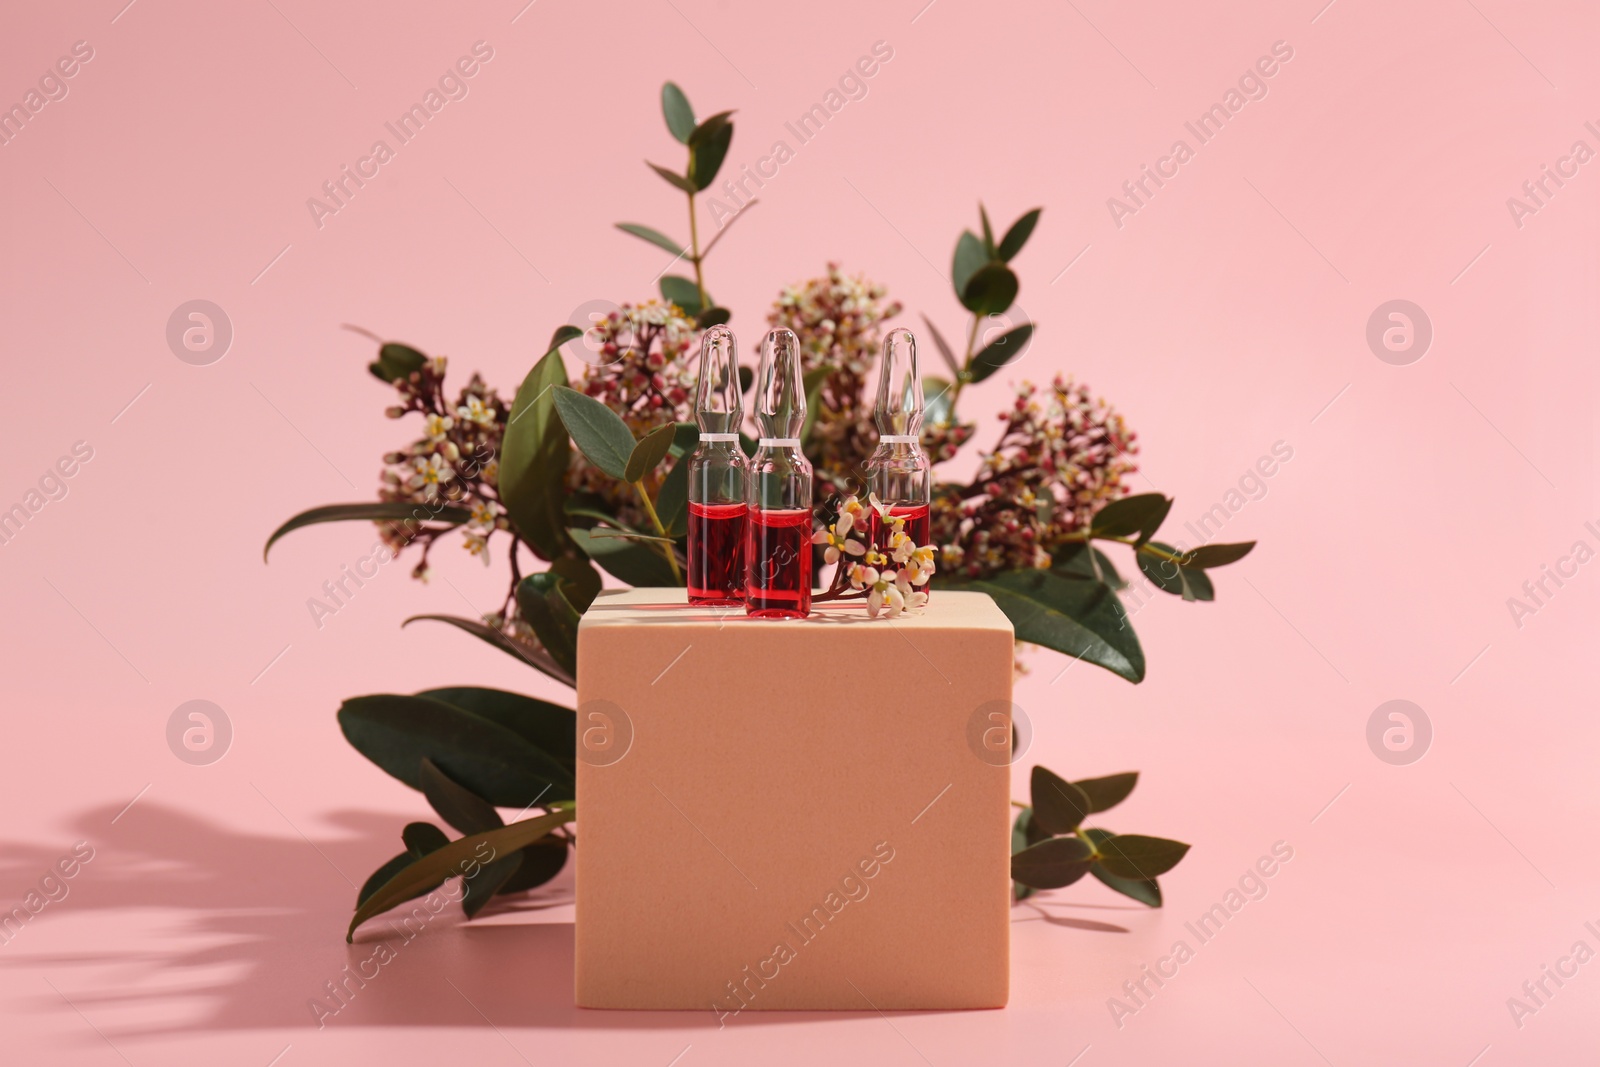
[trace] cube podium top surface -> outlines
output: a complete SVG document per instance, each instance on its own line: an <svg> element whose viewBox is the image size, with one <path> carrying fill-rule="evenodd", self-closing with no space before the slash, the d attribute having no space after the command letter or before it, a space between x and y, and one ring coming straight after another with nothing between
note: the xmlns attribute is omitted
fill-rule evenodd
<svg viewBox="0 0 1600 1067"><path fill-rule="evenodd" d="M750 619L741 608L690 608L683 590L636 589L603 594L582 618L578 641L576 992L581 1007L710 1009L724 1020L746 1009L998 1008L1007 1000L1009 960L1009 746L1014 639L1010 622L985 594L937 590L922 613L869 621L861 603L819 605L805 620Z"/></svg>

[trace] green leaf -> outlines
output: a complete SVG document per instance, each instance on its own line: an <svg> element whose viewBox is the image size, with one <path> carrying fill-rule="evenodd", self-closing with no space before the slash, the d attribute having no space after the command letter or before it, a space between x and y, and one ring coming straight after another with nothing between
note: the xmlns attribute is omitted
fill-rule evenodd
<svg viewBox="0 0 1600 1067"><path fill-rule="evenodd" d="M500 857L482 867L475 878L464 879L464 891L461 901L463 913L468 920L474 918L505 885L520 871L524 853L520 850Z"/></svg>
<svg viewBox="0 0 1600 1067"><path fill-rule="evenodd" d="M449 839L442 830L430 823L418 821L407 824L402 831L402 839L408 850L417 859L449 844Z"/></svg>
<svg viewBox="0 0 1600 1067"><path fill-rule="evenodd" d="M524 379L511 406L501 452L498 479L499 495L520 537L542 558L553 559L570 549L561 512L571 448L567 430L557 416L553 393L568 381L559 350L564 331L557 331L551 346Z"/></svg>
<svg viewBox="0 0 1600 1067"><path fill-rule="evenodd" d="M698 192L702 191L712 184L729 150L734 129L733 124L721 116L715 116L699 126L691 137L688 177Z"/></svg>
<svg viewBox="0 0 1600 1067"><path fill-rule="evenodd" d="M313 524L352 520L401 521L414 518L420 523L443 523L449 526L463 525L471 519L471 511L456 507L443 507L436 509L426 503L374 502L327 505L307 510L291 518L273 532L264 546L263 555L264 561L273 544L289 532Z"/></svg>
<svg viewBox="0 0 1600 1067"><path fill-rule="evenodd" d="M588 560L579 556L565 556L553 562L550 570L561 578L564 596L579 614L586 612L603 586L601 576Z"/></svg>
<svg viewBox="0 0 1600 1067"><path fill-rule="evenodd" d="M987 261L981 241L969 231L963 231L956 246L952 268L952 282L958 298L962 297L970 280Z"/></svg>
<svg viewBox="0 0 1600 1067"><path fill-rule="evenodd" d="M1055 573L1072 578L1086 578L1103 582L1115 590L1125 588L1126 583L1121 577L1110 558L1097 549L1091 548L1084 542L1073 542L1065 545L1053 553L1051 570Z"/></svg>
<svg viewBox="0 0 1600 1067"><path fill-rule="evenodd" d="M347 930L347 941L353 941L354 931L367 920L415 896L419 887L438 884L451 877L480 873L483 865L502 855L523 848L548 834L550 830L572 821L575 813L564 809L479 834L463 837L415 861L397 873L359 906Z"/></svg>
<svg viewBox="0 0 1600 1067"><path fill-rule="evenodd" d="M571 798L574 782L572 772L509 729L444 702L427 697L379 694L346 699L338 712L339 723L349 743L388 774L419 790L424 790L423 759L431 759L448 777L496 807L521 808Z"/></svg>
<svg viewBox="0 0 1600 1067"><path fill-rule="evenodd" d="M387 861L370 875L359 890L356 904L357 908L368 899L379 888L401 870L410 865L417 857L408 850L398 854ZM438 886L434 885L420 890L412 896L418 896L430 891Z"/></svg>
<svg viewBox="0 0 1600 1067"><path fill-rule="evenodd" d="M675 432L669 454L674 458L692 452L698 447L699 439L699 428L696 422L680 422L675 424Z"/></svg>
<svg viewBox="0 0 1600 1067"><path fill-rule="evenodd" d="M1183 597L1185 601L1201 601L1208 602L1214 600L1214 587L1205 571L1183 567L1169 559L1159 558L1143 550L1136 552L1136 562L1141 572L1162 591ZM1148 542L1146 547L1177 555L1177 550L1169 545L1153 540Z"/></svg>
<svg viewBox="0 0 1600 1067"><path fill-rule="evenodd" d="M931 320L924 313L921 317L934 341L935 346L950 369L952 375L959 376L961 367L954 353L949 344Z"/></svg>
<svg viewBox="0 0 1600 1067"><path fill-rule="evenodd" d="M1117 774L1096 778L1076 780L1073 784L1084 794L1089 804L1087 811L1091 814L1106 811L1125 800L1135 787L1138 779L1138 772L1124 772Z"/></svg>
<svg viewBox="0 0 1600 1067"><path fill-rule="evenodd" d="M755 377L755 370L749 367L741 365L738 369L741 393L748 393L753 385Z"/></svg>
<svg viewBox="0 0 1600 1067"><path fill-rule="evenodd" d="M1191 847L1186 843L1142 835L1111 835L1097 845L1101 863L1108 873L1129 879L1153 879L1175 867Z"/></svg>
<svg viewBox="0 0 1600 1067"><path fill-rule="evenodd" d="M667 182L680 190L691 194L698 191L693 182L687 177L680 175L669 169L647 161L648 166Z"/></svg>
<svg viewBox="0 0 1600 1067"><path fill-rule="evenodd" d="M1115 891L1154 908L1162 907L1162 895L1158 882L1154 879L1124 878L1107 872L1102 864L1096 864L1090 871L1098 880ZM1114 835L1109 831L1098 829L1087 829L1083 835L1097 848L1104 840Z"/></svg>
<svg viewBox="0 0 1600 1067"><path fill-rule="evenodd" d="M1029 238L1039 219L1042 209L1036 208L1024 214L1010 227L1002 239L998 248L998 258L1008 262L1019 252Z"/></svg>
<svg viewBox="0 0 1600 1067"><path fill-rule="evenodd" d="M588 531L592 538L602 539L617 538L641 542L671 545L676 543L674 537L642 533L637 531L607 526L597 526Z"/></svg>
<svg viewBox="0 0 1600 1067"><path fill-rule="evenodd" d="M369 371L376 377L389 383L408 378L411 373L421 370L428 360L425 354L409 346L394 342L381 344L377 360L369 365Z"/></svg>
<svg viewBox="0 0 1600 1067"><path fill-rule="evenodd" d="M806 412L802 422L799 438L803 445L809 443L815 424L822 412L821 391L830 373L830 369L826 367L819 367L805 374L802 379L802 389L806 399Z"/></svg>
<svg viewBox="0 0 1600 1067"><path fill-rule="evenodd" d="M680 257L687 256L689 251L669 237L651 228L635 223L617 223L615 228L640 238Z"/></svg>
<svg viewBox="0 0 1600 1067"><path fill-rule="evenodd" d="M570 324L562 324L555 329L546 350L547 354L568 342L583 337L585 330Z"/></svg>
<svg viewBox="0 0 1600 1067"><path fill-rule="evenodd" d="M731 310L722 307L710 306L699 312L695 317L696 326L702 330L717 325L725 325L731 318Z"/></svg>
<svg viewBox="0 0 1600 1067"><path fill-rule="evenodd" d="M518 854L523 860L517 872L498 891L503 894L525 891L547 883L559 874L567 861L568 853L568 842L556 837L548 837L524 848Z"/></svg>
<svg viewBox="0 0 1600 1067"><path fill-rule="evenodd" d="M982 266L972 275L960 292L962 305L977 315L996 315L1004 312L1012 306L1019 289L1019 282L1016 275L1004 263L992 262Z"/></svg>
<svg viewBox="0 0 1600 1067"><path fill-rule="evenodd" d="M982 232L983 248L987 259L992 260L997 258L997 252L994 242L993 231L985 209L980 201L979 208Z"/></svg>
<svg viewBox="0 0 1600 1067"><path fill-rule="evenodd" d="M672 587L681 583L675 580L671 569L664 556L651 545L617 538L596 538L591 531L569 527L569 533L597 565L620 581L635 587Z"/></svg>
<svg viewBox="0 0 1600 1067"><path fill-rule="evenodd" d="M1033 808L1024 806L1021 810L1013 827L1012 852L1016 853L1053 835L1041 827L1033 817Z"/></svg>
<svg viewBox="0 0 1600 1067"><path fill-rule="evenodd" d="M508 729L550 757L570 773L576 770L576 716L574 710L534 698L491 688L475 687L448 687L422 691L418 695L451 704L469 713Z"/></svg>
<svg viewBox="0 0 1600 1067"><path fill-rule="evenodd" d="M624 477L630 483L640 481L653 472L666 456L674 441L677 428L675 423L668 423L657 428L636 443L627 459Z"/></svg>
<svg viewBox="0 0 1600 1067"><path fill-rule="evenodd" d="M454 616L427 614L410 617L404 621L403 627L415 621L437 621L446 623L476 636L497 648L519 659L565 685L576 686L573 674L561 667L542 649L536 649L517 643L500 631L481 622Z"/></svg>
<svg viewBox="0 0 1600 1067"><path fill-rule="evenodd" d="M464 833L476 833L504 825L503 820L493 806L449 777L430 758L422 757L420 774L422 792L433 808L447 824Z"/></svg>
<svg viewBox="0 0 1600 1067"><path fill-rule="evenodd" d="M1249 554L1257 543L1252 541L1240 543L1217 543L1202 545L1182 555L1182 567L1205 569L1223 566L1235 562Z"/></svg>
<svg viewBox="0 0 1600 1067"><path fill-rule="evenodd" d="M1056 889L1072 884L1088 873L1094 864L1091 847L1076 836L1048 838L1011 857L1011 874L1014 881L1038 889Z"/></svg>
<svg viewBox="0 0 1600 1067"><path fill-rule="evenodd" d="M1078 786L1063 779L1045 767L1036 765L1031 773L1031 796L1033 811L1033 821L1042 830L1051 834L1064 834L1074 832L1092 810L1090 800Z"/></svg>
<svg viewBox="0 0 1600 1067"><path fill-rule="evenodd" d="M603 403L567 386L556 386L552 391L555 408L573 441L588 460L607 475L620 480L626 480L628 461L635 447L635 438L619 415Z"/></svg>
<svg viewBox="0 0 1600 1067"><path fill-rule="evenodd" d="M663 114L668 128L674 138L686 145L695 128L695 123L693 110L683 91L673 82L668 81L663 84L661 95Z"/></svg>
<svg viewBox="0 0 1600 1067"><path fill-rule="evenodd" d="M1137 544L1146 543L1165 519L1174 501L1160 493L1146 493L1119 498L1104 505L1094 516L1091 522L1091 535L1101 537L1123 537L1138 534Z"/></svg>
<svg viewBox="0 0 1600 1067"><path fill-rule="evenodd" d="M676 305L689 316L696 316L703 310L697 285L691 278L675 275L663 275L659 282L659 288L664 300Z"/></svg>
<svg viewBox="0 0 1600 1067"><path fill-rule="evenodd" d="M580 615L563 594L559 575L548 571L529 575L521 579L515 590L515 597L522 617L534 631L540 642L560 666L576 673L577 632Z"/></svg>
<svg viewBox="0 0 1600 1067"><path fill-rule="evenodd" d="M1016 640L1034 643L1101 666L1135 683L1144 679L1145 658L1120 600L1105 583L1064 577L1046 570L1005 571L990 577L970 582L945 584L989 593L1014 624Z"/></svg>
<svg viewBox="0 0 1600 1067"><path fill-rule="evenodd" d="M968 381L975 383L983 381L1001 369L1016 362L1025 352L1034 330L1033 323L1024 323L1009 330L975 354L968 368Z"/></svg>
<svg viewBox="0 0 1600 1067"><path fill-rule="evenodd" d="M687 534L688 503L688 474L691 463L690 453L686 452L679 457L662 483L655 502L658 517L670 536L677 539Z"/></svg>

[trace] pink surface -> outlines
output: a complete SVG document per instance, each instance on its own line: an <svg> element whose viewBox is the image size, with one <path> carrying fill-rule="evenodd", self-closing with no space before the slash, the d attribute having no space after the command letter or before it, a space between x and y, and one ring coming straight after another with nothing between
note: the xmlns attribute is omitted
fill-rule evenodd
<svg viewBox="0 0 1600 1067"><path fill-rule="evenodd" d="M1130 5L816 4L779 13L711 3L338 5L103 0L11 9L0 42L0 100L18 100L82 40L94 53L0 153L7 391L0 503L9 509L81 441L93 454L0 552L7 725L1 896L10 908L81 840L94 856L0 952L4 1061L63 1064L428 1062L863 1063L1566 1064L1593 1050L1600 973L1590 961L1518 1020L1506 1004L1600 928L1591 655L1600 579L1568 558L1578 540L1599 547L1593 337L1598 163L1572 161L1574 141L1600 149L1596 12L1577 3ZM370 949L341 942L354 890L425 804L345 746L331 715L343 695L467 682L561 696L555 687L465 635L396 625L409 612L489 606L500 582L461 553L424 589L391 566L318 630L305 601L371 547L367 528L299 532L261 565L263 535L300 507L370 495L382 450L401 440L349 321L448 355L510 389L555 324L587 300L647 297L666 256L609 227L633 219L681 230L681 199L638 162L676 159L653 102L661 79L677 78L700 109L739 108L731 165L754 162L878 40L894 55L813 142L800 146L708 264L710 285L748 333L778 288L841 259L953 331L960 323L942 270L979 197L1002 219L1044 203L1041 228L1020 259L1023 308L1043 325L1018 375L1075 372L1116 403L1141 435L1148 486L1176 495L1175 523L1236 502L1219 536L1262 541L1206 607L1155 598L1136 615L1152 668L1142 687L1042 653L1016 691L1038 731L1015 783L1036 759L1071 777L1140 768L1143 783L1111 825L1194 842L1155 913L1085 883L1015 910L1011 1007L982 1013L748 1015L719 1031L709 1014L601 1013L573 1009L570 877L480 923L445 914L319 1031L306 1002ZM320 229L304 204L479 40L494 49L467 89ZM1119 227L1105 203L1173 143L1281 40L1294 50L1249 103ZM1294 856L1130 1018L1107 1006L1281 840ZM196 698L226 709L233 745L220 763L191 767L168 750L168 717ZM173 309L200 298L227 310L232 348L209 367L179 361L164 336ZM1395 698L1424 708L1433 732L1425 759L1391 766L1367 747L1368 718ZM1434 334L1421 361L1392 366L1368 347L1368 318L1391 299L1424 307ZM1517 620L1506 603L1548 565L1570 575ZM1507 206L1547 165L1569 175L1533 214ZM1006 402L1004 375L962 398L974 414ZM1279 441L1293 456L1259 482L1249 472Z"/></svg>

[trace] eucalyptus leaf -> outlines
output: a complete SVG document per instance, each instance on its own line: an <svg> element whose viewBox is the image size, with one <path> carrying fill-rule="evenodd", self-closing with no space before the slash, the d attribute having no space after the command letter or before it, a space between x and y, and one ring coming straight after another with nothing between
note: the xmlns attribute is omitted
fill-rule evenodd
<svg viewBox="0 0 1600 1067"><path fill-rule="evenodd" d="M666 456L674 441L677 424L667 423L655 429L634 445L626 463L624 479L631 483L640 481L653 472Z"/></svg>
<svg viewBox="0 0 1600 1067"><path fill-rule="evenodd" d="M679 257L683 257L689 254L687 250L671 238L649 227L634 223L617 223L615 227L624 232L631 234L674 254Z"/></svg>
<svg viewBox="0 0 1600 1067"><path fill-rule="evenodd" d="M970 280L987 261L982 242L969 231L963 231L956 246L952 267L952 282L957 296L965 302L963 295Z"/></svg>
<svg viewBox="0 0 1600 1067"><path fill-rule="evenodd" d="M1119 598L1105 583L1061 576L1046 570L1005 571L977 581L945 583L956 587L989 593L1014 624L1016 640L1038 644L1103 667L1134 683L1143 680L1146 660Z"/></svg>
<svg viewBox="0 0 1600 1067"><path fill-rule="evenodd" d="M558 331L550 348L527 375L518 390L509 414L501 452L497 486L501 500L520 537L542 558L553 559L571 548L560 513L571 450L568 432L554 409L554 389L565 387L568 381L559 350L565 331Z"/></svg>
<svg viewBox="0 0 1600 1067"><path fill-rule="evenodd" d="M699 126L691 137L688 178L697 191L702 191L712 184L729 150L734 130L733 124L721 116L715 116Z"/></svg>
<svg viewBox="0 0 1600 1067"><path fill-rule="evenodd" d="M380 380L390 383L408 378L410 374L421 370L428 361L425 354L409 346L395 342L387 342L380 345L378 359L369 365L369 371Z"/></svg>
<svg viewBox="0 0 1600 1067"><path fill-rule="evenodd" d="M602 587L602 580L599 573L585 557L567 556L554 561L550 569L561 578L563 595L580 614L586 612Z"/></svg>
<svg viewBox="0 0 1600 1067"><path fill-rule="evenodd" d="M696 327L704 329L717 325L725 325L731 318L731 311L726 308L712 306L704 309L695 316Z"/></svg>
<svg viewBox="0 0 1600 1067"><path fill-rule="evenodd" d="M1036 765L1031 773L1031 797L1033 812L1032 821L1042 830L1051 834L1067 834L1076 830L1092 810L1090 798L1077 786L1067 781L1045 767Z"/></svg>
<svg viewBox="0 0 1600 1067"><path fill-rule="evenodd" d="M657 514L664 528L672 538L684 537L687 532L688 506L688 474L691 463L692 449L679 456L661 485L655 503Z"/></svg>
<svg viewBox="0 0 1600 1067"><path fill-rule="evenodd" d="M979 206L983 247L986 258L992 260L998 258L993 232L986 210L980 201Z"/></svg>
<svg viewBox="0 0 1600 1067"><path fill-rule="evenodd" d="M962 367L949 344L931 320L924 313L921 317L933 339L936 348L951 371L952 375L959 376Z"/></svg>
<svg viewBox="0 0 1600 1067"><path fill-rule="evenodd" d="M693 279L677 275L662 275L658 284L663 299L677 306L686 314L692 317L697 315L703 310L698 287Z"/></svg>
<svg viewBox="0 0 1600 1067"><path fill-rule="evenodd" d="M388 860L368 877L359 890L356 905L358 907L383 885L401 870L408 866L419 857L408 850L400 853ZM436 884L418 890L413 896L420 896L438 887Z"/></svg>
<svg viewBox="0 0 1600 1067"><path fill-rule="evenodd" d="M430 759L454 781L496 807L524 808L537 802L570 799L575 778L570 770L511 730L452 705L430 697L380 694L346 699L338 712L339 725L352 746L390 775L418 790L424 790L423 758Z"/></svg>
<svg viewBox="0 0 1600 1067"><path fill-rule="evenodd" d="M1092 814L1108 810L1124 801L1135 787L1138 779L1138 772L1124 772L1117 774L1094 778L1076 780L1073 784L1082 792L1089 802L1088 813Z"/></svg>
<svg viewBox="0 0 1600 1067"><path fill-rule="evenodd" d="M1036 225L1042 210L1037 208L1029 211L1019 218L1008 230L1002 239L998 248L998 258L1008 262L1022 249Z"/></svg>
<svg viewBox="0 0 1600 1067"><path fill-rule="evenodd" d="M562 809L534 818L520 821L501 828L461 838L415 861L397 873L359 906L347 931L347 941L352 941L355 930L368 919L412 898L420 887L439 884L451 877L480 873L483 865L502 855L521 849L547 835L550 830L572 821L575 814L569 809Z"/></svg>
<svg viewBox="0 0 1600 1067"><path fill-rule="evenodd" d="M414 518L418 523L440 523L450 526L459 526L471 520L471 512L467 509L446 506L437 508L419 503L373 501L356 503L327 505L301 512L284 523L271 534L264 547L263 556L264 561L273 544L288 533L309 525L340 521L364 520L379 521L403 521Z"/></svg>
<svg viewBox="0 0 1600 1067"><path fill-rule="evenodd" d="M695 122L693 110L683 91L673 82L668 81L663 84L661 96L663 114L668 128L674 138L686 145L695 128Z"/></svg>
<svg viewBox="0 0 1600 1067"><path fill-rule="evenodd" d="M1183 567L1172 560L1158 557L1144 550L1136 552L1136 562L1142 573L1162 591L1180 596L1187 601L1199 601L1208 602L1214 600L1214 586L1205 571ZM1145 546L1173 555L1178 555L1177 550L1169 545L1151 540Z"/></svg>
<svg viewBox="0 0 1600 1067"><path fill-rule="evenodd" d="M924 425L942 425L953 421L953 412L951 398L953 386L951 382L943 378L930 376L922 379L924 398Z"/></svg>
<svg viewBox="0 0 1600 1067"><path fill-rule="evenodd" d="M1056 889L1072 884L1089 872L1094 863L1091 847L1077 836L1051 837L1011 856L1011 873L1013 880L1023 885L1038 889Z"/></svg>
<svg viewBox="0 0 1600 1067"><path fill-rule="evenodd" d="M411 854L418 858L444 847L448 844L450 839L436 826L427 822L418 821L407 824L402 831L402 840Z"/></svg>
<svg viewBox="0 0 1600 1067"><path fill-rule="evenodd" d="M1161 908L1163 901L1159 883L1154 879L1124 878L1110 873L1098 862L1090 871L1096 878L1111 889L1153 908ZM1105 839L1114 836L1110 831L1099 829L1087 829L1083 835L1097 848Z"/></svg>
<svg viewBox="0 0 1600 1067"><path fill-rule="evenodd" d="M1033 323L1023 323L1007 331L975 354L967 369L968 381L975 383L985 380L1004 367L1014 364L1025 354L1034 330Z"/></svg>
<svg viewBox="0 0 1600 1067"><path fill-rule="evenodd" d="M1121 577L1112 560L1098 549L1090 546L1084 542L1072 542L1062 546L1053 553L1051 569L1054 573L1073 578L1084 578L1103 582L1112 588L1120 590L1126 587L1126 583Z"/></svg>
<svg viewBox="0 0 1600 1067"><path fill-rule="evenodd" d="M670 184L684 192L692 194L699 191L692 180L669 169L647 161L648 166L661 177Z"/></svg>
<svg viewBox="0 0 1600 1067"><path fill-rule="evenodd" d="M600 401L567 386L556 386L552 390L555 408L573 441L588 460L607 475L620 480L626 480L628 462L635 446L635 439L625 423L612 409Z"/></svg>
<svg viewBox="0 0 1600 1067"><path fill-rule="evenodd" d="M1190 848L1188 844L1171 840L1141 835L1111 835L1098 844L1099 861L1108 873L1129 879L1153 879L1170 870L1180 862Z"/></svg>
<svg viewBox="0 0 1600 1067"><path fill-rule="evenodd" d="M994 315L1003 313L1010 308L1016 297L1019 289L1019 280L1006 264L991 261L978 268L969 278L960 291L960 300L964 307L978 315Z"/></svg>
<svg viewBox="0 0 1600 1067"><path fill-rule="evenodd" d="M1182 566L1186 568L1208 569L1227 565L1246 557L1255 546L1256 541L1239 543L1215 543L1202 545L1183 554L1182 559Z"/></svg>
<svg viewBox="0 0 1600 1067"><path fill-rule="evenodd" d="M422 757L420 775L422 792L433 808L446 823L464 833L476 833L504 825L503 820L493 806L449 777L430 758Z"/></svg>

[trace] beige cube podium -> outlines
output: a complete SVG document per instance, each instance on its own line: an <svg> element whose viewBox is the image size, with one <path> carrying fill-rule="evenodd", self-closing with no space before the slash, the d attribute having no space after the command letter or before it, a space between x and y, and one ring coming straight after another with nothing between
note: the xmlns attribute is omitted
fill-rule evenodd
<svg viewBox="0 0 1600 1067"><path fill-rule="evenodd" d="M576 999L579 1007L711 1010L723 1021L744 1010L993 1009L1007 1002L1009 961L1009 772L1013 629L991 598L979 593L937 591L923 614L870 622L861 603L820 605L806 620L750 620L741 609L687 607L684 590L639 589L603 594L585 614L579 632L576 893Z"/></svg>

